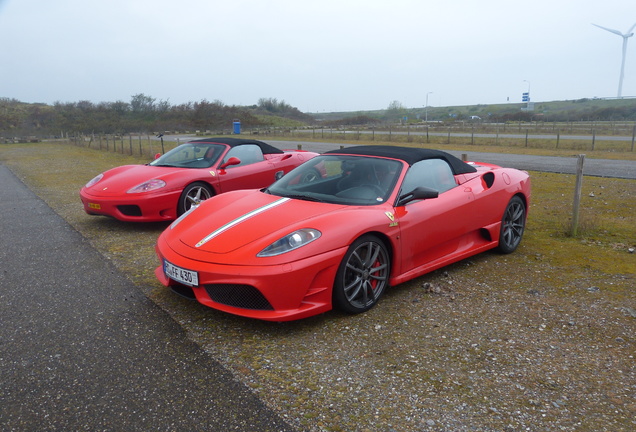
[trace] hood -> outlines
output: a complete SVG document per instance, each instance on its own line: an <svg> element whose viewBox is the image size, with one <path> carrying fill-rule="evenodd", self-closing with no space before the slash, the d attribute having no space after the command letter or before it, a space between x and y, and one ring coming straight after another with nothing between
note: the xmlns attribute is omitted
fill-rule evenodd
<svg viewBox="0 0 636 432"><path fill-rule="evenodd" d="M253 242L258 242L257 248L263 248L279 238L299 228L315 228L311 221L321 216L337 211L346 206L313 202L270 195L254 190L232 192L220 195L207 200L183 219L177 221L168 229L170 242L174 247L177 242L193 251L221 254L226 254L243 247Z"/></svg>
<svg viewBox="0 0 636 432"><path fill-rule="evenodd" d="M183 171L183 168L159 167L144 165L126 165L109 170L104 173L104 177L94 185L88 188L85 188L88 193L101 196L117 196L146 181L154 179L162 179L167 182L167 178L174 172Z"/></svg>

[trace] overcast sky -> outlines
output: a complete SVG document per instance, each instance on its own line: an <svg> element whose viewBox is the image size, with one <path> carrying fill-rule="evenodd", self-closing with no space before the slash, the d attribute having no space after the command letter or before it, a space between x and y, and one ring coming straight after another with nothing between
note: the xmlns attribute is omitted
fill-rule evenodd
<svg viewBox="0 0 636 432"><path fill-rule="evenodd" d="M417 0L25 0L0 0L0 97L43 103L87 101L98 102L130 101L132 95L141 93L173 105L189 102L219 100L228 105L253 105L261 98L277 98L305 112L355 111L383 109L396 100L406 107L424 107L427 97L430 106L445 106L521 102L522 93L529 89L533 102L617 96L623 38L591 25L595 23L624 33L636 23L636 0L581 1L577 0L465 0L443 1ZM622 96L636 96L636 37L631 37L628 45Z"/></svg>

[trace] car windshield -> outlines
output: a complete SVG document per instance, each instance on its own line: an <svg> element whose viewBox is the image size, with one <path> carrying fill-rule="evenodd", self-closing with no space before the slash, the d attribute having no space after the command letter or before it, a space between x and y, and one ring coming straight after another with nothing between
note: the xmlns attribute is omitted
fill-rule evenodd
<svg viewBox="0 0 636 432"><path fill-rule="evenodd" d="M219 158L227 147L221 144L199 143L185 143L169 151L154 161L150 162L151 166L173 167L188 168L207 168L213 165Z"/></svg>
<svg viewBox="0 0 636 432"><path fill-rule="evenodd" d="M265 190L273 195L316 201L352 205L376 205L386 202L394 188L402 168L402 163L396 160L372 157L330 154L318 156L306 162L289 173Z"/></svg>

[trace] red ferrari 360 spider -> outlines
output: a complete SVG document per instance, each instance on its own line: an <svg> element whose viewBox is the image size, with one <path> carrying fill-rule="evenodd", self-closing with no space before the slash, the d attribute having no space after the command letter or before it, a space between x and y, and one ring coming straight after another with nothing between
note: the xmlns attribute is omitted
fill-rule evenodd
<svg viewBox="0 0 636 432"><path fill-rule="evenodd" d="M87 183L79 192L86 213L93 215L108 215L123 221L138 221L142 222L174 220L192 207L213 196L228 191L266 187L302 163L317 155L311 152L287 150L283 151L261 141L233 138L207 138L184 143L146 165L131 165L115 168L98 175Z"/></svg>
<svg viewBox="0 0 636 432"><path fill-rule="evenodd" d="M375 305L386 288L495 247L502 253L513 253L522 239L531 192L530 178L526 172L483 163L466 163L443 151L387 146L356 146L342 150L327 152L308 161L265 189L231 192L210 199L180 217L159 236L156 249L162 264L154 271L160 281L177 292L210 307L242 316L274 321L284 321L308 317L335 308L352 313L364 312Z"/></svg>

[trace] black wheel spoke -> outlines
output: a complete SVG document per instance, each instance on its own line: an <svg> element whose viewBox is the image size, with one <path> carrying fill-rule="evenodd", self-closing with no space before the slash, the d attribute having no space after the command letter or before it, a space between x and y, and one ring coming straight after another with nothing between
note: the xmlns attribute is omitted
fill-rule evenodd
<svg viewBox="0 0 636 432"><path fill-rule="evenodd" d="M362 280L359 278L355 278L349 285L345 286L345 289L346 297L350 300L354 299L359 293L361 289L362 285Z"/></svg>
<svg viewBox="0 0 636 432"><path fill-rule="evenodd" d="M378 273L382 272L388 266L384 265L380 265L382 266L375 267L370 270L370 278L371 278L378 281L384 281L387 279L386 275L382 274L376 275Z"/></svg>
<svg viewBox="0 0 636 432"><path fill-rule="evenodd" d="M374 244L369 243L369 255L373 254L370 259L367 260L366 264L367 266L371 266L377 259L380 252L381 251L379 246L377 244L374 248Z"/></svg>
<svg viewBox="0 0 636 432"><path fill-rule="evenodd" d="M372 288L367 280L363 282L362 293L362 304L366 305L369 301L369 294L372 293Z"/></svg>

